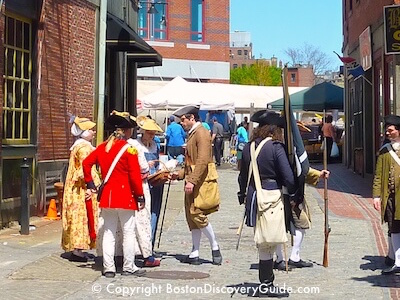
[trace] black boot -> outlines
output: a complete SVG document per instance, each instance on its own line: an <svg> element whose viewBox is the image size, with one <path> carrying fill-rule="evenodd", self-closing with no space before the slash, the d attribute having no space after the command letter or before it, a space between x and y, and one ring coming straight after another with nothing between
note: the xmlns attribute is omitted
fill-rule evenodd
<svg viewBox="0 0 400 300"><path fill-rule="evenodd" d="M261 283L253 294L252 297L278 297L276 298L284 297L288 297L289 293L281 287L273 285L274 278L273 269L273 259L269 260L259 260L259 279Z"/></svg>

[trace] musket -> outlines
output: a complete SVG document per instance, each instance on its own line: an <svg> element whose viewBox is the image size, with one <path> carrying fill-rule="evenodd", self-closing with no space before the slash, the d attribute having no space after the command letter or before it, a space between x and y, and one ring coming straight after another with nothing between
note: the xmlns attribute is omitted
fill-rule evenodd
<svg viewBox="0 0 400 300"><path fill-rule="evenodd" d="M328 242L329 234L331 230L329 226L328 213L328 189L327 178L324 178L324 237L325 235L324 244L323 261L323 265L324 267L328 267L329 263L328 248ZM324 137L324 141L323 160L324 169L327 170L327 158L328 153L327 152L327 148L326 137ZM325 109L324 112L324 122L326 121L325 117Z"/></svg>
<svg viewBox="0 0 400 300"><path fill-rule="evenodd" d="M159 233L157 248L159 248L160 244L161 236L162 234L164 221L166 212L168 197L169 197L169 193L171 184L171 179L170 179L168 184L167 193L166 195L164 207L162 220L160 230L160 235Z"/></svg>
<svg viewBox="0 0 400 300"><path fill-rule="evenodd" d="M242 233L242 232L244 225L246 213L246 205L244 202L244 211L242 220L237 232L238 236L239 234L236 246L236 252L239 248L240 241Z"/></svg>

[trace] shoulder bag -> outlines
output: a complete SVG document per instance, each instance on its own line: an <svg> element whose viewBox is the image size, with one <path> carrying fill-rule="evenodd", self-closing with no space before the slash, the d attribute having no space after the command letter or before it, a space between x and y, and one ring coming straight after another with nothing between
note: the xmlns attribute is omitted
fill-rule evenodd
<svg viewBox="0 0 400 300"><path fill-rule="evenodd" d="M130 148L130 144L125 144L120 150L117 155L114 159L110 167L104 180L97 188L97 199L99 200L101 199L101 195L103 191L105 185L109 179L117 163L123 154L127 149L129 146Z"/></svg>
<svg viewBox="0 0 400 300"><path fill-rule="evenodd" d="M259 153L264 144L272 138L266 138L261 142L257 148L257 154L255 148L255 143L252 141L251 148L251 161L256 189L257 205L258 210L257 213L254 240L257 245L266 244L279 244L286 243L288 239L287 238L285 222L284 207L281 190L277 189L273 190L268 190L262 189L258 166L256 160Z"/></svg>

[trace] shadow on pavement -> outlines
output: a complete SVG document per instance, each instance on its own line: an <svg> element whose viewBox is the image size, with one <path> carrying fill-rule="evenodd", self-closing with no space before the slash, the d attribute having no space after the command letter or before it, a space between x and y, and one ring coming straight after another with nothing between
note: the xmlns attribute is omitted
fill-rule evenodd
<svg viewBox="0 0 400 300"><path fill-rule="evenodd" d="M225 287L233 289L233 291L230 296L233 297L233 295L237 293L242 295L246 295L250 297L256 292L260 284L258 283L251 283L246 282L237 284L229 285L228 285Z"/></svg>
<svg viewBox="0 0 400 300"><path fill-rule="evenodd" d="M374 271L377 270L381 270L388 267L384 265L384 262L385 258L381 256L375 256L367 255L362 258L363 260L370 261L360 265L360 269L365 270L370 270Z"/></svg>
<svg viewBox="0 0 400 300"><path fill-rule="evenodd" d="M370 284L373 286L382 287L395 288L399 288L400 286L400 276L395 275L384 275L378 274L380 275L372 275L364 277L352 277L352 280L371 283Z"/></svg>

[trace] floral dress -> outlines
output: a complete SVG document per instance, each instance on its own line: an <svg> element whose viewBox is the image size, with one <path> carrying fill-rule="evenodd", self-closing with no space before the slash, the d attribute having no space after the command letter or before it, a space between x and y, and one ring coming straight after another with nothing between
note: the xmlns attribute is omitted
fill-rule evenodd
<svg viewBox="0 0 400 300"><path fill-rule="evenodd" d="M86 186L83 173L82 162L94 149L89 141L82 139L78 139L70 149L71 151L67 176L64 186L64 193L62 205L62 218L63 228L61 246L66 251L72 251L75 249L80 249L85 250L95 248L95 241L90 240L88 225L88 220L85 201L85 194ZM94 217L94 228L97 229L98 209L96 195L92 195L92 205ZM96 185L100 184L100 179L94 167L91 172Z"/></svg>

